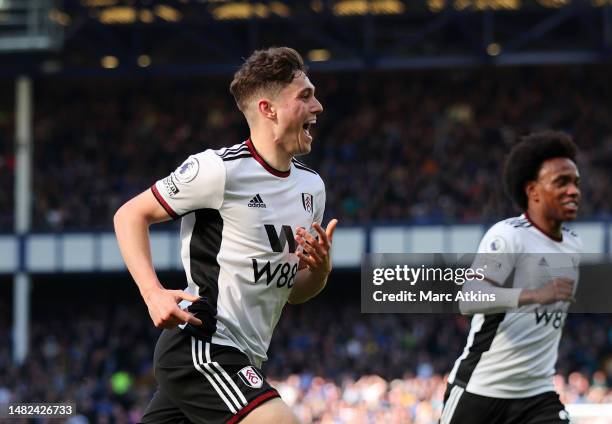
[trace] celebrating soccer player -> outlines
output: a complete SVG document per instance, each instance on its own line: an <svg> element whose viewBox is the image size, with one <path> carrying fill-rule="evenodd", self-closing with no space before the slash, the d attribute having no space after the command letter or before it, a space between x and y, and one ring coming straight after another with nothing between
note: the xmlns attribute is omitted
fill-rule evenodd
<svg viewBox="0 0 612 424"><path fill-rule="evenodd" d="M115 215L115 229L123 257L145 301L154 324L164 329L155 348L154 368L159 387L143 416L143 423L233 423L243 420L247 423L298 423L297 418L265 379L260 368L285 303L302 303L318 294L324 287L332 267L330 252L336 220L332 220L325 230L321 226L325 203L325 188L319 174L294 158L310 152L313 139L310 130L323 108L315 96L315 88L306 74L306 68L300 55L292 48L280 47L254 52L235 74L230 89L249 126L250 138L244 142L216 151L208 150L191 156L173 172L122 206ZM181 218L181 255L188 282L186 291L164 289L152 265L148 231L149 224Z"/></svg>
<svg viewBox="0 0 612 424"><path fill-rule="evenodd" d="M576 164L576 146L568 135L560 132L546 131L524 137L510 152L504 168L504 183L508 193L523 212L521 216L504 220L491 227L481 241L475 262L487 264L484 281L471 280L463 289L495 294L495 302L461 302L462 312L474 314L466 346L450 373L440 423L445 424L504 424L517 423L560 424L569 422L568 415L554 390L552 379L565 317L577 283L581 242L576 233L563 226L564 221L575 220L580 199L579 174ZM502 287L513 273L512 288Z"/></svg>

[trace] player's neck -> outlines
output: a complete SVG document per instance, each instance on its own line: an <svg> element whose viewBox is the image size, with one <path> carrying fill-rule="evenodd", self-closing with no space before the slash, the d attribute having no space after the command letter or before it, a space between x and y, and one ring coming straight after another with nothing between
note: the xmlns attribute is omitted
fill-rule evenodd
<svg viewBox="0 0 612 424"><path fill-rule="evenodd" d="M531 210L526 211L525 214L529 221L539 230L548 236L554 239L562 239L562 222L555 219L546 218L545 214L539 211L530 209Z"/></svg>
<svg viewBox="0 0 612 424"><path fill-rule="evenodd" d="M292 156L287 152L280 145L273 141L273 137L266 137L252 132L250 139L257 152L269 166L279 171L284 172L288 171L290 169Z"/></svg>

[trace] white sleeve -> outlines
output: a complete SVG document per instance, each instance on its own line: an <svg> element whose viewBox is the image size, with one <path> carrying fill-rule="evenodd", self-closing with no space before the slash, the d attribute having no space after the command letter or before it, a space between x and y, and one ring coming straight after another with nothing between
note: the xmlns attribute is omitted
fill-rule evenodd
<svg viewBox="0 0 612 424"><path fill-rule="evenodd" d="M322 222L324 214L325 209L326 195L324 183L321 180L322 190L315 195L314 205L315 207L314 214L314 218L313 222L316 222L323 226L323 222Z"/></svg>
<svg viewBox="0 0 612 424"><path fill-rule="evenodd" d="M223 201L225 187L226 171L222 160L211 149L191 156L186 160L173 172L168 176L156 182L151 188L153 194L169 215L175 219L192 211L200 209L219 209Z"/></svg>
<svg viewBox="0 0 612 424"><path fill-rule="evenodd" d="M464 300L459 300L459 309L462 314L471 315L478 313L489 314L504 312L518 307L519 297L523 289L518 288L504 288L495 286L485 281L469 280L463 285L462 289L463 293L467 293L471 292L481 295L487 295L486 299L492 299L487 301Z"/></svg>
<svg viewBox="0 0 612 424"><path fill-rule="evenodd" d="M516 229L504 222L500 222L489 229L480 242L479 247L472 266L473 269L482 268L485 279L499 286L503 286L510 275L516 266L518 254L522 251L519 237L517 237Z"/></svg>
<svg viewBox="0 0 612 424"><path fill-rule="evenodd" d="M325 228L322 221L323 219L325 208L326 196L324 184L321 179L322 190L318 191L314 196L313 205L314 208L313 213L313 219L312 223L317 222L323 229L325 232ZM317 239L319 238L317 231L311 226L309 230L308 230L313 237Z"/></svg>
<svg viewBox="0 0 612 424"><path fill-rule="evenodd" d="M462 288L463 293L471 292L490 295L489 298L496 300L480 301L459 300L459 310L464 314L486 313L485 314L504 312L508 310L517 308L520 294L523 289L517 288L506 288L502 287L516 266L518 255L522 250L520 240L517 236L516 229L504 222L500 222L492 227L485 235L481 241L471 269L479 269L484 277L484 281L475 279L466 281Z"/></svg>

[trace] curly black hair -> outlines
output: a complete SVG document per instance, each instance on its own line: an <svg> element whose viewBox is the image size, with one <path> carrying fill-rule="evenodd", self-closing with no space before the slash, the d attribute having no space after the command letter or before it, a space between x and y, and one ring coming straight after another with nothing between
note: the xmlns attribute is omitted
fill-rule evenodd
<svg viewBox="0 0 612 424"><path fill-rule="evenodd" d="M524 186L530 181L536 180L542 164L546 160L554 158L567 158L576 162L577 147L573 141L571 136L563 132L547 130L521 137L520 142L513 147L506 159L503 169L503 182L507 194L523 211L527 210L528 201Z"/></svg>

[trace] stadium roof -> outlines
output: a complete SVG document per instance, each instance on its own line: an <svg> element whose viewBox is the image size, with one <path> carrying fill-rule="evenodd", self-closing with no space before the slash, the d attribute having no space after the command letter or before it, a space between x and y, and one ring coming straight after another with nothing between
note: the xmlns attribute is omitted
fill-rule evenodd
<svg viewBox="0 0 612 424"><path fill-rule="evenodd" d="M60 8L50 1L0 0L0 49L4 52L2 74L30 73L97 74L202 74L231 72L253 49L273 45L289 45L304 53L315 70L385 69L555 63L587 63L609 60L612 52L612 0L323 0L301 1L154 0L65 0ZM25 5L35 3L43 6L30 11ZM37 33L29 24L40 20ZM41 35L48 35L47 43L41 42Z"/></svg>

